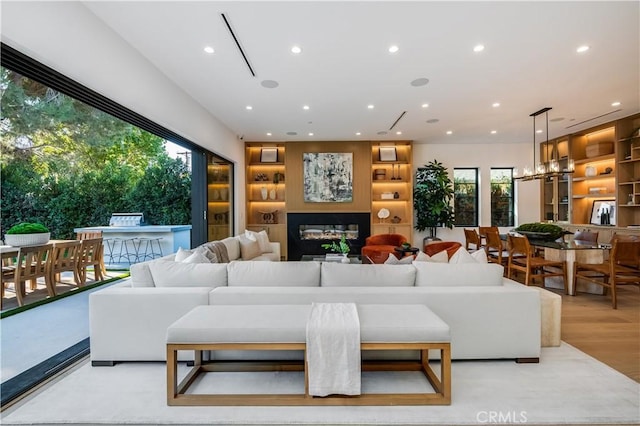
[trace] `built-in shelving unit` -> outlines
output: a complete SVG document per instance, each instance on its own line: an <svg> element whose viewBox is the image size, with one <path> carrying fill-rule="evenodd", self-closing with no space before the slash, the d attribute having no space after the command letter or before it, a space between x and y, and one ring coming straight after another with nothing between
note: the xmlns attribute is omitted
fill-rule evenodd
<svg viewBox="0 0 640 426"><path fill-rule="evenodd" d="M411 141L399 141L395 142L371 142L371 234L395 233L404 235L411 242L413 231L413 190L412 145ZM381 158L380 151L381 146L384 150L395 149L395 159L390 159L384 155ZM382 219L378 216L381 209L389 210L389 217Z"/></svg>
<svg viewBox="0 0 640 426"><path fill-rule="evenodd" d="M617 185L618 213L619 223L627 226L640 225L640 116L635 116L618 122L616 130L618 138L616 145L617 177L618 187Z"/></svg>
<svg viewBox="0 0 640 426"><path fill-rule="evenodd" d="M207 159L207 235L208 241L220 240L233 235L233 209L232 164L227 161L210 154Z"/></svg>
<svg viewBox="0 0 640 426"><path fill-rule="evenodd" d="M557 222L568 222L570 219L569 205L570 193L570 178L568 173L563 175L546 178L542 182L542 196L541 217L545 220L549 220ZM569 148L569 142L567 138L561 138L541 144L541 159L554 159L558 161L561 170L568 170Z"/></svg>
<svg viewBox="0 0 640 426"><path fill-rule="evenodd" d="M246 143L245 148L246 176L246 217L247 229L255 231L265 230L269 236L270 241L280 242L282 255L287 254L286 201L285 184L286 180L285 167L285 149L284 144L274 144Z"/></svg>

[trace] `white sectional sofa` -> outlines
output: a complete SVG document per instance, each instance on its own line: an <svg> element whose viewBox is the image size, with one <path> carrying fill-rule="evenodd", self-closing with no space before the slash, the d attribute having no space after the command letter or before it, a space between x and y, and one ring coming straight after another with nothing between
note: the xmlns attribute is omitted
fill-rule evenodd
<svg viewBox="0 0 640 426"><path fill-rule="evenodd" d="M165 342L167 326L198 305L240 304L247 305L270 304L309 304L313 302L350 302L376 304L425 304L451 327L452 359L535 359L539 357L541 344L541 294L539 289L530 288L503 277L503 268L493 263L445 264L418 261L408 265L360 265L339 263L234 261L227 264L186 264L165 259L139 264L131 270L133 278L92 294L90 298L90 328L91 358L94 365L109 365L117 361L165 361ZM545 290L545 297L557 298L561 297ZM222 355L234 358L244 355L231 353Z"/></svg>

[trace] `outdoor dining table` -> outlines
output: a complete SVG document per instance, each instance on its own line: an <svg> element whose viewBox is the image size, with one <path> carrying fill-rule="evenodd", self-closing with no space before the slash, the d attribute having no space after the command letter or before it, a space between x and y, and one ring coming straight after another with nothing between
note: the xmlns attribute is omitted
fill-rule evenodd
<svg viewBox="0 0 640 426"><path fill-rule="evenodd" d="M569 236L568 240L560 239L553 241L549 241L529 239L529 244L537 248L544 249L544 258L550 260L558 260L566 262L568 294L573 296L577 293L574 284L574 263L577 262L591 264L603 263L605 259L605 252L611 248L611 244L605 244L587 241L575 240ZM580 290L588 293L597 294L603 294L603 287L586 282L580 282ZM507 240L507 234L500 234L502 240ZM564 288L561 282L559 288Z"/></svg>

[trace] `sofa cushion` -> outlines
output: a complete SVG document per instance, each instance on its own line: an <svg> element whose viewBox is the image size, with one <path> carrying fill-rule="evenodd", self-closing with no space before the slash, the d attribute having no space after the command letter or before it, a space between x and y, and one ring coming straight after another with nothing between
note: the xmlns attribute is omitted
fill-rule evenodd
<svg viewBox="0 0 640 426"><path fill-rule="evenodd" d="M215 287L227 285L227 264L207 263L189 263L162 261L149 262L149 268L156 287Z"/></svg>
<svg viewBox="0 0 640 426"><path fill-rule="evenodd" d="M155 287L154 279L150 271L149 265L154 262L148 261L150 262L144 262L132 264L130 265L131 285L133 287L139 288L140 287Z"/></svg>
<svg viewBox="0 0 640 426"><path fill-rule="evenodd" d="M480 263L468 263L450 264L427 262L413 262L416 272L415 286L499 286L503 285L503 276L504 268L500 265L493 263L482 264Z"/></svg>
<svg viewBox="0 0 640 426"><path fill-rule="evenodd" d="M410 286L414 286L415 276L415 268L411 265L358 264L346 264L330 262L323 262L321 269L321 286L325 287L346 286L350 287L361 286L382 286L387 287Z"/></svg>
<svg viewBox="0 0 640 426"><path fill-rule="evenodd" d="M279 256L277 253L269 252L268 253L264 253L250 260L253 261L267 261L276 262L280 261Z"/></svg>
<svg viewBox="0 0 640 426"><path fill-rule="evenodd" d="M240 252L240 245L238 237L228 237L220 241L226 245L229 261L237 260L241 257Z"/></svg>
<svg viewBox="0 0 640 426"><path fill-rule="evenodd" d="M178 250L175 255L175 261L178 262L182 262L194 253L194 250L188 250L184 249L181 247L179 247Z"/></svg>
<svg viewBox="0 0 640 426"><path fill-rule="evenodd" d="M384 264L398 265L401 264L410 264L413 262L414 258L413 256L407 256L400 259L393 254L389 253L387 258L384 262Z"/></svg>
<svg viewBox="0 0 640 426"><path fill-rule="evenodd" d="M449 263L457 264L458 263L487 263L487 259L486 254L484 250L478 250L470 254L465 248L461 247L449 258Z"/></svg>
<svg viewBox="0 0 640 426"><path fill-rule="evenodd" d="M180 262L184 263L212 263L210 259L201 251L195 251L189 256Z"/></svg>
<svg viewBox="0 0 640 426"><path fill-rule="evenodd" d="M228 286L290 286L317 287L320 283L320 262L271 262L249 261L235 261L228 264Z"/></svg>

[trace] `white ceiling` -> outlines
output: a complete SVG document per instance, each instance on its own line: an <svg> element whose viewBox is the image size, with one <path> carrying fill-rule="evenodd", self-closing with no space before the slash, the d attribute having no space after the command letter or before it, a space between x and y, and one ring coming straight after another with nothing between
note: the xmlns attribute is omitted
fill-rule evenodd
<svg viewBox="0 0 640 426"><path fill-rule="evenodd" d="M88 2L84 5L192 97L246 141L410 139L420 143L507 143L532 141L533 125L529 114L549 105L550 139L640 111L640 25L639 2L305 2L121 1ZM220 14L225 13L257 76L252 77ZM409 83L418 78L429 78L429 84L416 88ZM273 90L260 85L263 80L276 80L280 85ZM578 54L575 49L584 44L591 46L589 52ZM294 44L304 49L298 56L289 51ZM211 44L216 53L207 55L202 49ZM476 54L472 48L481 43L486 49ZM394 43L400 51L392 55L387 50ZM388 130L405 110L405 114L392 131ZM537 128L545 130L544 118L539 118Z"/></svg>

